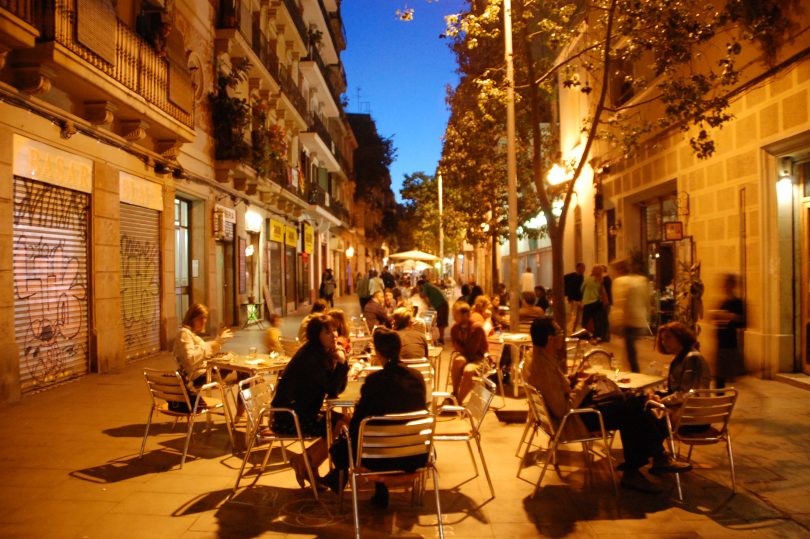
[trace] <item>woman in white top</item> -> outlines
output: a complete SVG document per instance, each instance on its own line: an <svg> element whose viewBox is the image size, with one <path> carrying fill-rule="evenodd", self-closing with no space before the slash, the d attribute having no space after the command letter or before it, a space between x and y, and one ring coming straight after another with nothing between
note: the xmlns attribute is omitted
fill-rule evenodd
<svg viewBox="0 0 810 539"><path fill-rule="evenodd" d="M192 305L185 315L182 326L174 345L174 355L177 361L182 375L189 390L196 393L196 387L205 383L206 369L207 365L206 361L209 357L218 352L225 341L233 337L230 329L224 328L214 341L205 341L198 335L205 330L209 311L205 305L197 303Z"/></svg>

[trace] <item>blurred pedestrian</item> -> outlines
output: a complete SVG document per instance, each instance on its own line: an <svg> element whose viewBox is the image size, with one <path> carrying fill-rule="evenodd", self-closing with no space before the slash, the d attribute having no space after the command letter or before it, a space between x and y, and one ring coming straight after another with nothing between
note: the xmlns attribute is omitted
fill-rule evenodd
<svg viewBox="0 0 810 539"><path fill-rule="evenodd" d="M636 342L643 331L648 328L650 296L649 289L649 280L644 276L639 274L639 269L636 264L628 260L622 260L614 263L613 268L617 275L612 285L613 306L609 316L611 325L624 339L626 355L632 372L640 372L636 346Z"/></svg>
<svg viewBox="0 0 810 539"><path fill-rule="evenodd" d="M337 284L331 268L327 268L322 275L319 293L320 298L324 299L328 303L330 307L334 307L334 300L333 298L335 289Z"/></svg>
<svg viewBox="0 0 810 539"><path fill-rule="evenodd" d="M582 315L582 285L584 281L585 263L579 262L575 266L575 271L564 275L564 292L568 302L567 320L569 333L573 333L580 324Z"/></svg>
<svg viewBox="0 0 810 539"><path fill-rule="evenodd" d="M531 268L529 265L527 265L523 274L521 274L520 281L520 292L534 292L535 284L535 278Z"/></svg>
<svg viewBox="0 0 810 539"><path fill-rule="evenodd" d="M264 342L267 353L271 353L284 354L284 349L280 339L282 334L280 329L282 318L278 313L270 313L268 317L269 325L268 329L265 332L265 338Z"/></svg>
<svg viewBox="0 0 810 539"><path fill-rule="evenodd" d="M365 274L359 274L356 283L356 292L359 299L361 313L364 309L366 304L369 300L371 296L369 286L369 277Z"/></svg>
<svg viewBox="0 0 810 539"><path fill-rule="evenodd" d="M592 269L591 273L588 277L584 279L582 287L582 326L591 333L594 338L601 340L600 336L603 332L602 327L602 312L605 301L604 297L605 293L602 283L603 278L601 265L595 265Z"/></svg>
<svg viewBox="0 0 810 539"><path fill-rule="evenodd" d="M744 370L743 354L738 342L738 330L745 328L746 324L745 306L741 298L736 295L738 280L734 274L727 274L722 277L722 285L723 299L718 309L710 312L710 317L716 327L717 344L716 387L721 388L725 387L726 382L733 382L735 377L741 374Z"/></svg>

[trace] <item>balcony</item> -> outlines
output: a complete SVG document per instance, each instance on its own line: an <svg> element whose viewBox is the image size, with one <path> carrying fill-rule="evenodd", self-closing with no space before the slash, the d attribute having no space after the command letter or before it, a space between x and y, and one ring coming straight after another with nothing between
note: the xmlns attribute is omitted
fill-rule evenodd
<svg viewBox="0 0 810 539"><path fill-rule="evenodd" d="M278 81L283 93L303 119L309 117L306 102L300 91L299 87L293 82L286 70L282 68L278 72Z"/></svg>
<svg viewBox="0 0 810 539"><path fill-rule="evenodd" d="M36 38L39 36L39 32L34 26L32 6L32 0L0 0L0 53L5 53L13 49L34 47ZM5 58L0 57L0 69Z"/></svg>
<svg viewBox="0 0 810 539"><path fill-rule="evenodd" d="M305 48L309 48L309 37L306 25L302 16L302 12L301 8L298 4L297 0L283 0L283 2L297 31L303 42Z"/></svg>
<svg viewBox="0 0 810 539"><path fill-rule="evenodd" d="M117 132L132 142L138 142L148 134L153 138L155 150L166 154L180 143L194 140L194 117L193 113L194 91L186 64L172 63L152 46L115 16L115 12L93 4L78 5L76 0L36 2L33 14L34 27L40 32L39 42L33 47L13 50L8 57L13 85L29 95L42 94L42 98L86 119L96 125L111 125L115 120ZM31 17L30 3L3 1L24 16ZM58 88L59 92L49 92L52 84ZM67 103L59 96L67 93Z"/></svg>
<svg viewBox="0 0 810 539"><path fill-rule="evenodd" d="M331 172L338 172L340 169L340 164L337 160L334 153L334 144L328 131L320 119L317 115L313 115L309 123L308 131L300 133L300 138L305 147L309 150L310 154L318 158L324 168Z"/></svg>
<svg viewBox="0 0 810 539"><path fill-rule="evenodd" d="M324 99L328 112L332 116L337 116L339 113L338 103L340 102L340 95L331 82L329 75L330 70L324 63L316 48L314 46L310 48L309 55L301 60L300 68L302 73L313 88L323 88L328 98Z"/></svg>

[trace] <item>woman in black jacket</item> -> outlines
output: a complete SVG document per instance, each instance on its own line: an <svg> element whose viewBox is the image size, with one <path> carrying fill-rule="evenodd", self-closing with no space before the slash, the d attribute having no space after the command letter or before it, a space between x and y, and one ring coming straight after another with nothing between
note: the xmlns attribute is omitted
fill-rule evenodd
<svg viewBox="0 0 810 539"><path fill-rule="evenodd" d="M327 458L327 448L325 415L321 411L324 399L337 397L346 387L348 368L344 357L337 355L336 336L331 317L324 315L316 315L309 322L306 329L307 341L295 354L283 372L274 398L272 402L273 407L291 408L297 413L303 435L321 437L307 448L307 454L315 477L319 466ZM286 413L278 413L273 416L272 427L275 432L281 434L296 434L295 424L291 415ZM300 486L304 488L307 477L302 455L292 455L290 461ZM333 419L340 419L340 415L334 414Z"/></svg>

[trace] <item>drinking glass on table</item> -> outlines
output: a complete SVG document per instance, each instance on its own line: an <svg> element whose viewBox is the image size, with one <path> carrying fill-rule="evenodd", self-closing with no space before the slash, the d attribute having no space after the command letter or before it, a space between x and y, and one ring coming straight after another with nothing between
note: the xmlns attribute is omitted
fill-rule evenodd
<svg viewBox="0 0 810 539"><path fill-rule="evenodd" d="M248 354L250 358L255 358L257 353L257 347L249 347Z"/></svg>

